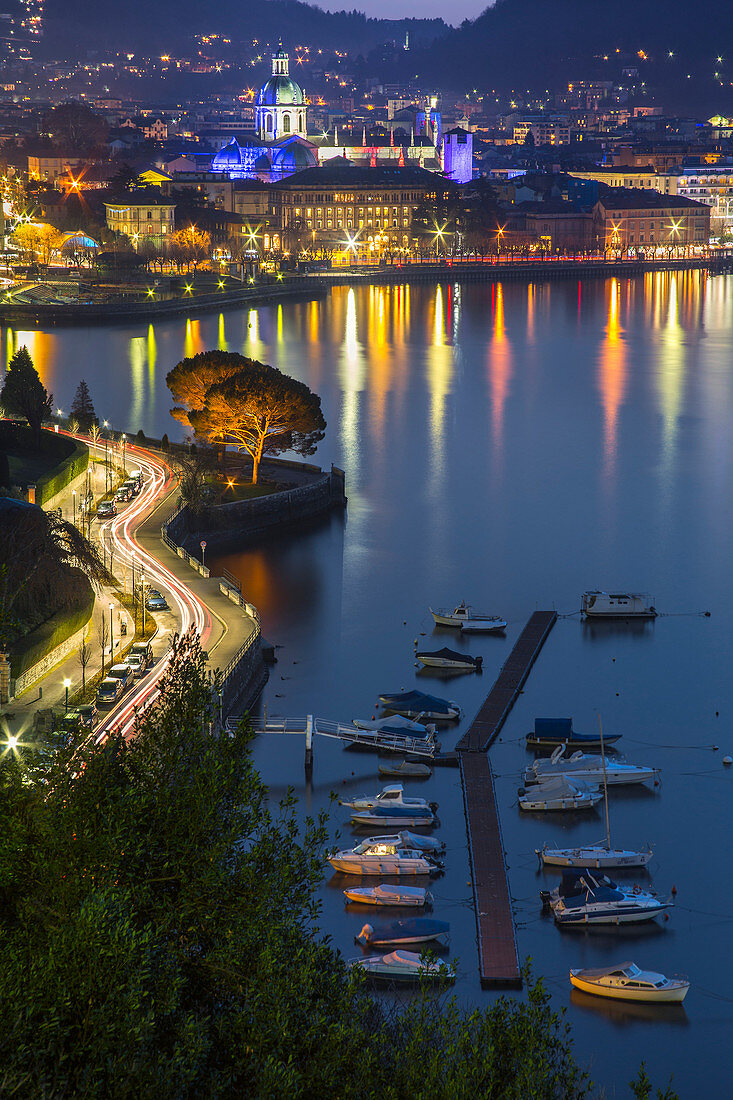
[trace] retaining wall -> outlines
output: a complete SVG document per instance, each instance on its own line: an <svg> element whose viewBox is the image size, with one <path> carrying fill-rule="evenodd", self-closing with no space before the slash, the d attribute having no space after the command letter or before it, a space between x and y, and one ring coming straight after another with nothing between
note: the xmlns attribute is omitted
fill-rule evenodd
<svg viewBox="0 0 733 1100"><path fill-rule="evenodd" d="M72 653L79 647L87 632L89 624L87 620L82 627L47 654L38 662L11 683L11 695L16 698L41 679L57 664Z"/></svg>

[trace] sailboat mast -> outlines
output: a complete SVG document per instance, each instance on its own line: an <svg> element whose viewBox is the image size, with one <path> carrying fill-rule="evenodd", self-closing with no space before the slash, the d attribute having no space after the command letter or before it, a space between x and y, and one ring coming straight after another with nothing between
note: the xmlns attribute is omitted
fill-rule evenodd
<svg viewBox="0 0 733 1100"><path fill-rule="evenodd" d="M606 847L610 852L610 824L608 802L606 766L602 725L600 713L598 715L600 738L600 742L602 762L604 798L606 825Z"/></svg>

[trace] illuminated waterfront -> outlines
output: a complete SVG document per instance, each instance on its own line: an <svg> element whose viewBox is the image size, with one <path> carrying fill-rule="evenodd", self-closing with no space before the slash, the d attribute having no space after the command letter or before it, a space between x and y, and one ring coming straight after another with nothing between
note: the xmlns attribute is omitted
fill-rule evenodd
<svg viewBox="0 0 733 1100"><path fill-rule="evenodd" d="M703 1063L708 1093L723 1096L727 1083L719 1056L733 1020L727 977L733 894L723 859L733 776L720 766L723 752L733 752L730 635L733 468L733 281L697 273L622 281L455 287L337 288L327 300L134 328L4 335L7 350L26 342L58 405L67 407L80 376L88 380L98 413L133 432L176 435L164 374L185 354L220 346L272 362L321 393L329 428L318 458L345 468L349 511L302 535L274 536L263 546L232 554L226 560L261 611L266 636L282 647L265 696L270 712L344 719L373 714L377 692L416 685L459 700L471 718L529 613L537 606L574 611L585 587L627 585L651 590L661 611L713 610L712 619L675 615L638 630L587 628L573 618L559 621L493 754L522 958L531 954L559 1004L568 1006L581 1060L591 1059L598 1081L623 1086L643 1057L660 1085L673 1069L682 1096L691 1094ZM578 729L590 729L596 707L609 731L620 732L628 759L663 767L662 788L612 793L613 838L621 845L653 843L652 879L662 895L676 884L678 905L660 928L584 935L560 934L540 913L538 890L557 877L537 874L533 849L546 840L596 841L603 834L602 820L520 818L515 801L520 772L528 758L521 741L536 715L573 715ZM448 842L447 875L435 885L435 916L453 924L453 955L460 955L458 993L465 1001L481 998L473 952L474 928L459 781L454 771L442 771L418 791L440 800L441 834ZM442 683L415 673L412 640L432 631L426 606L464 597L511 620L506 639L472 639L465 647L484 656L484 674ZM670 1014L570 997L567 970L627 958L664 972L685 971L694 984L683 1010ZM368 791L379 786L374 759L318 743L309 807L320 808L331 789ZM274 789L303 784L302 741L257 744L256 762ZM348 956L360 917L344 913L338 880L323 888L325 927ZM450 749L458 734L448 731L441 740ZM461 641L443 634L435 647Z"/></svg>

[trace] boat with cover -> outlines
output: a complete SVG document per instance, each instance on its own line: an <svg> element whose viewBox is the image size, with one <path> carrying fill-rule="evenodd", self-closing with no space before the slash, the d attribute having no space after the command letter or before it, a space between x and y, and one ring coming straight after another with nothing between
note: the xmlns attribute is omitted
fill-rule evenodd
<svg viewBox="0 0 733 1100"><path fill-rule="evenodd" d="M598 787L591 787L582 781L561 776L556 776L533 785L529 789L519 788L519 808L526 811L559 811L591 809L599 803L603 796Z"/></svg>
<svg viewBox="0 0 733 1100"><path fill-rule="evenodd" d="M507 622L500 617L475 611L472 606L463 601L454 608L450 609L446 608L434 610L431 606L430 610L436 625L459 628L466 633L482 633L503 632L507 626Z"/></svg>
<svg viewBox="0 0 733 1100"><path fill-rule="evenodd" d="M461 709L458 703L417 691L395 693L384 693L379 696L380 701L387 710L399 715L409 718L423 718L429 721L452 721L461 718Z"/></svg>
<svg viewBox="0 0 733 1100"><path fill-rule="evenodd" d="M411 811L418 811L430 810L434 812L437 808L438 804L434 802L429 802L419 797L405 797L403 785L398 783L385 786L376 796L364 796L351 800L343 799L339 801L341 805L357 810L362 810L386 807L404 809Z"/></svg>
<svg viewBox="0 0 733 1100"><path fill-rule="evenodd" d="M381 906L404 907L422 907L432 903L433 897L425 888L399 885L381 884L373 887L353 887L345 889L343 893L346 899L353 902Z"/></svg>
<svg viewBox="0 0 733 1100"><path fill-rule="evenodd" d="M359 826L392 827L418 827L433 826L435 822L435 814L429 807L423 810L411 808L396 806L378 806L371 809L353 810L351 818L352 824Z"/></svg>
<svg viewBox="0 0 733 1100"><path fill-rule="evenodd" d="M589 590L582 594L582 613L588 618L639 618L652 619L657 617L658 613L654 606L652 597L648 593L628 592L607 593L599 590Z"/></svg>
<svg viewBox="0 0 733 1100"><path fill-rule="evenodd" d="M653 854L650 848L641 851L637 851L611 848L609 807L608 802L608 788L604 752L604 735L599 714L599 734L601 749L601 756L604 761L603 784L606 830L605 845L598 844L589 846L562 849L550 848L546 845L541 849L535 850L542 864L553 866L601 868L624 867L644 867L651 859Z"/></svg>
<svg viewBox="0 0 733 1100"><path fill-rule="evenodd" d="M396 950L388 954L371 956L349 960L347 965L365 970L371 978L391 981L414 982L427 978L433 980L454 981L455 977L452 970L443 963L424 959L419 954L403 950Z"/></svg>
<svg viewBox="0 0 733 1100"><path fill-rule="evenodd" d="M381 947L405 946L429 943L444 946L448 946L450 925L446 922L421 917L400 920L366 923L354 941L366 946Z"/></svg>
<svg viewBox="0 0 733 1100"><path fill-rule="evenodd" d="M672 901L660 902L654 894L643 890L637 884L632 887L621 886L599 871L586 868L564 871L559 885L553 892L541 891L541 897L544 904L549 905L558 924L564 926L581 926L591 924L617 925L623 923L638 923L653 919L672 905Z"/></svg>
<svg viewBox="0 0 733 1100"><path fill-rule="evenodd" d="M420 651L415 653L415 658L426 667L458 672L466 672L481 671L483 660L481 656L474 657L468 654L462 653L444 647L437 651Z"/></svg>
<svg viewBox="0 0 733 1100"><path fill-rule="evenodd" d="M584 992L608 998L658 1004L682 1003L690 987L690 982L683 978L675 976L669 978L658 972L641 970L634 962L624 962L615 966L593 969L570 969L570 981L574 987Z"/></svg>
<svg viewBox="0 0 733 1100"><path fill-rule="evenodd" d="M535 718L534 731L526 735L526 744L531 747L545 749L565 744L568 748L596 748L600 746L600 738L594 734L578 733L573 730L572 718ZM606 735L604 740L607 747L620 739L620 734Z"/></svg>
<svg viewBox="0 0 733 1100"><path fill-rule="evenodd" d="M351 874L368 875L436 875L442 872L442 864L428 854L416 849L405 848L399 845L379 843L366 846L360 845L353 849L339 851L328 857L328 861L335 870Z"/></svg>
<svg viewBox="0 0 733 1100"><path fill-rule="evenodd" d="M403 760L399 761L382 763L378 765L379 774L385 777L407 777L422 778L429 777L432 773L432 769L428 765L417 762Z"/></svg>
<svg viewBox="0 0 733 1100"><path fill-rule="evenodd" d="M422 724L397 714L379 719L352 719L352 724L358 729L404 736L409 735L415 738L429 738L434 735L435 726Z"/></svg>
<svg viewBox="0 0 733 1100"><path fill-rule="evenodd" d="M605 781L609 785L634 784L656 779L659 773L658 769L618 762L601 755L588 755L578 751L569 756L565 755L565 746L558 746L549 758L538 758L525 770L524 779L526 784L538 783L556 776L564 776L585 781L591 784L598 784Z"/></svg>

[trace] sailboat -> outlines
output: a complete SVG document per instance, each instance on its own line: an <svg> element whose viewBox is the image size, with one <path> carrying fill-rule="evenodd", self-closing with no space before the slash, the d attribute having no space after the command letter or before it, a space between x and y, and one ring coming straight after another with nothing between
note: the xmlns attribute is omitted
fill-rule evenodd
<svg viewBox="0 0 733 1100"><path fill-rule="evenodd" d="M602 722L599 714L601 757L603 764L603 787L606 829L605 845L601 844L572 848L551 848L547 845L535 850L541 864L561 867L604 868L643 867L651 860L653 853L649 847L640 851L616 849L611 847L608 799L608 786L604 748Z"/></svg>

